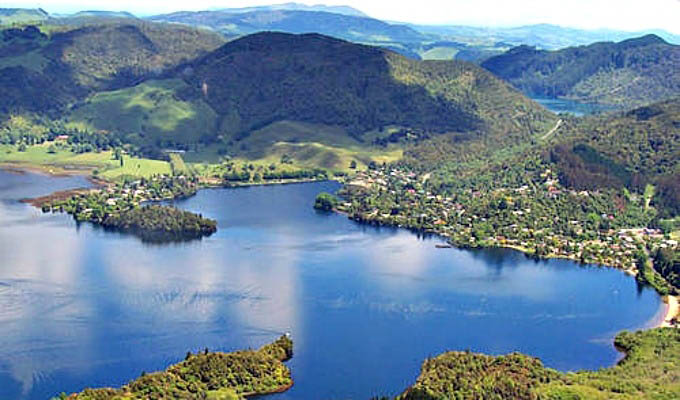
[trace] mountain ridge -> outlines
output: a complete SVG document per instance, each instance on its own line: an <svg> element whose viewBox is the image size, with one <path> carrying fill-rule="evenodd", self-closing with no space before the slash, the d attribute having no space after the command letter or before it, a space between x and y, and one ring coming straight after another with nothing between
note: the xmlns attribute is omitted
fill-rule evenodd
<svg viewBox="0 0 680 400"><path fill-rule="evenodd" d="M680 92L680 46L670 44L656 35L650 34L637 38L628 39L617 43L611 42L600 42L586 46L572 47L555 51L540 50L530 46L518 46L501 55L486 60L481 65L512 84L530 96L557 98L561 97L591 103L596 103L621 107L635 107L671 98Z"/></svg>

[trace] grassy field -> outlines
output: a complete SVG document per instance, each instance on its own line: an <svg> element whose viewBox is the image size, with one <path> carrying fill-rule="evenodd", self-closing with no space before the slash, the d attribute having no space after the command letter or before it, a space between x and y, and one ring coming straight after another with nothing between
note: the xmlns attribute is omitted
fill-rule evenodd
<svg viewBox="0 0 680 400"><path fill-rule="evenodd" d="M459 50L454 48L448 47L436 47L427 51L419 53L423 60L450 60L454 59Z"/></svg>
<svg viewBox="0 0 680 400"><path fill-rule="evenodd" d="M169 155L171 171L175 174L193 174L192 169L187 166L183 159L181 155L176 153L170 153Z"/></svg>
<svg viewBox="0 0 680 400"><path fill-rule="evenodd" d="M336 171L350 172L350 162L355 161L358 169L364 169L372 160L379 163L399 160L403 155L403 150L394 148L384 149L369 145L365 142L361 142L351 137L340 127L289 121L280 121L253 132L246 137L236 142L231 152L235 154L236 159L251 162L269 164L279 162L283 156L290 157L299 168L321 168ZM187 162L219 162L220 157L217 152L220 146L213 146L196 153L187 153L184 157Z"/></svg>
<svg viewBox="0 0 680 400"><path fill-rule="evenodd" d="M69 151L58 150L52 155L48 150L52 143L48 143L27 147L25 152L18 152L16 146L0 145L0 163L29 167L38 167L49 173L83 173L88 174L96 171L100 177L115 180L124 176L147 177L157 174L171 174L171 168L168 162L124 156L122 167L119 160L114 160L111 152L75 154Z"/></svg>
<svg viewBox="0 0 680 400"><path fill-rule="evenodd" d="M213 110L201 99L183 100L178 97L177 92L189 89L182 80L162 80L158 81L149 81L133 87L115 91L99 93L88 99L84 105L77 108L67 118L72 126L125 133L131 140L140 144L166 141L180 143L196 143L203 135L214 134L217 116Z"/></svg>

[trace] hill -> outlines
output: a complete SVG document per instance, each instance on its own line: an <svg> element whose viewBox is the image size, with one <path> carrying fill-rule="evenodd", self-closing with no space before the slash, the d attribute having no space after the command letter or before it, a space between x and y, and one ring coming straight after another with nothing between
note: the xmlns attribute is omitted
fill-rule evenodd
<svg viewBox="0 0 680 400"><path fill-rule="evenodd" d="M31 23L35 23L47 20L49 18L49 14L42 9L31 9L9 8L0 8L0 26L7 25Z"/></svg>
<svg viewBox="0 0 680 400"><path fill-rule="evenodd" d="M384 49L356 44L316 34L296 35L270 32L251 35L228 43L214 51L178 67L160 79L146 81L136 86L98 93L71 111L68 120L93 129L121 133L127 141L146 148L193 148L199 143L223 154L245 155L251 158L292 155L297 160L309 160L312 165L330 168L345 167L350 162L348 151L367 165L376 153L368 156L365 151L391 151L392 142L403 148L405 139L422 140L436 134L455 134L459 141L492 136L512 140L546 130L546 126L554 123L555 117L486 71L469 63L454 61L415 61Z"/></svg>
<svg viewBox="0 0 680 400"><path fill-rule="evenodd" d="M444 62L412 60L387 50L355 44L317 34L295 35L276 33L261 33L228 43L216 51L178 68L177 75L193 88L201 91L204 99L220 116L220 134L235 138L244 138L251 132L278 121L288 120L342 127L355 138L364 139L367 132L396 126L436 133L455 132L473 134L506 129L515 122L512 117L519 109L536 119L550 119L549 115L542 109L481 68L468 63L454 61Z"/></svg>
<svg viewBox="0 0 680 400"><path fill-rule="evenodd" d="M48 34L33 26L0 31L0 85L3 89L3 95L0 101L0 115L21 112L32 112L57 115L69 105L83 99L94 92L130 86L150 77L157 76L165 70L213 50L224 43L224 39L213 33L188 27L127 20L123 23L103 23L86 25L73 29L61 26L52 33Z"/></svg>
<svg viewBox="0 0 680 400"><path fill-rule="evenodd" d="M511 83L525 93L532 96L567 98L592 103L596 103L624 107L638 106L680 95L680 46L672 45L655 35L648 35L642 37L623 41L618 43L604 42L581 47L574 47L556 51L545 51L526 46L517 47L503 54L489 59L482 63L483 67Z"/></svg>
<svg viewBox="0 0 680 400"><path fill-rule="evenodd" d="M632 110L611 115L593 117L572 121L565 126L557 143L550 151L550 159L555 162L560 172L560 181L567 186L582 190L625 187L641 194L647 184L655 184L657 189L652 204L658 207L661 216L668 217L680 214L680 97Z"/></svg>

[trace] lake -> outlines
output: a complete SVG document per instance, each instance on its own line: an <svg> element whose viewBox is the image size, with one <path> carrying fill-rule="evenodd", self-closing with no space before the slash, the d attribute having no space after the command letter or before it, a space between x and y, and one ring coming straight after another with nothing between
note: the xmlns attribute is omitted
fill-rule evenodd
<svg viewBox="0 0 680 400"><path fill-rule="evenodd" d="M0 399L46 399L63 391L69 393L88 387L119 386L145 372L160 370L183 359L188 350L232 350L263 345L290 331L295 342L295 357L289 362L296 385L287 393L268 397L274 399L366 399L376 395L395 395L415 381L422 360L448 350L470 350L494 354L520 351L542 358L547 365L561 370L590 369L613 365L620 357L611 342L618 330L644 328L658 317L662 303L654 291L637 286L634 279L617 270L580 265L564 260L535 261L509 250L467 251L435 248L441 239L420 237L406 230L363 226L340 215L317 212L311 207L317 192L338 190L335 182L228 189L201 190L195 197L176 202L178 206L218 220L218 233L200 241L162 246L145 244L135 237L105 231L88 224L77 225L68 215L46 214L16 200L89 184L81 177L60 178L0 172Z"/></svg>
<svg viewBox="0 0 680 400"><path fill-rule="evenodd" d="M567 99L558 98L554 98L532 97L532 99L547 109L555 113L568 113L577 116L583 116L598 113L602 113L615 110L613 107L600 104L590 103L585 103Z"/></svg>

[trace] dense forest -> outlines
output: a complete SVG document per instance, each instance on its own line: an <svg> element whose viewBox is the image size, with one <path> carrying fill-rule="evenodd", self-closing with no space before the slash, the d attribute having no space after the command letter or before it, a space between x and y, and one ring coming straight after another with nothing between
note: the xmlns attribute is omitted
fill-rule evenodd
<svg viewBox="0 0 680 400"><path fill-rule="evenodd" d="M91 400L136 399L207 399L242 400L247 396L251 396L285 391L293 385L290 370L282 363L293 357L293 341L287 336L282 336L274 342L264 346L258 350L246 350L229 353L203 351L196 354L188 353L183 361L170 367L163 372L143 373L142 376L118 389L87 389L80 393L68 396L64 394L58 398L52 399Z"/></svg>
<svg viewBox="0 0 680 400"><path fill-rule="evenodd" d="M153 242L181 241L195 239L210 235L217 231L216 221L208 219L190 212L167 206L149 205L118 213L109 214L102 219L100 223L105 228L134 234L140 236L143 240Z"/></svg>
<svg viewBox="0 0 680 400"><path fill-rule="evenodd" d="M680 46L672 45L655 35L648 35L639 38L625 40L619 43L605 42L553 51L539 50L525 45L514 48L504 54L493 57L483 62L482 66L511 83L528 95L553 98L562 97L593 103L607 104L619 107L638 106L667 99L680 93Z"/></svg>
<svg viewBox="0 0 680 400"><path fill-rule="evenodd" d="M518 354L494 357L466 352L450 352L425 361L415 384L396 398L402 400L484 399L508 399L525 400L548 399L556 400L579 399L674 399L680 397L680 330L671 327L633 333L624 331L615 338L615 346L627 355L618 365L596 371L586 371L563 374L544 367L540 361L534 358Z"/></svg>

